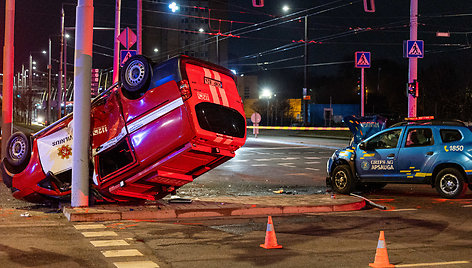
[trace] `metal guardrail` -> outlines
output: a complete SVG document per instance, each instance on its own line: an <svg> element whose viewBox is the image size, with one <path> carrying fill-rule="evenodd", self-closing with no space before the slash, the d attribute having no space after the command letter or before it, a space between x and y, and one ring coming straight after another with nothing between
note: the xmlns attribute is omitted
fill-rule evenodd
<svg viewBox="0 0 472 268"><path fill-rule="evenodd" d="M280 130L349 130L349 128L347 127L297 127L279 126L247 126L248 129L261 129Z"/></svg>

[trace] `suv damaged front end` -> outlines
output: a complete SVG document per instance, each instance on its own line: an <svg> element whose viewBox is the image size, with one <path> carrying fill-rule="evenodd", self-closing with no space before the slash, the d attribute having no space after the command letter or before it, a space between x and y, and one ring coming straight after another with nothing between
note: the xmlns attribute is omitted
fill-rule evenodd
<svg viewBox="0 0 472 268"><path fill-rule="evenodd" d="M332 187L334 178L332 178L333 172L336 167L340 165L348 165L352 173L355 177L355 153L357 145L363 140L364 140L386 128L387 119L381 116L374 116L361 117L351 116L347 116L343 118L344 123L348 126L353 135L350 145L345 148L336 150L327 162L327 174L326 183L328 187Z"/></svg>

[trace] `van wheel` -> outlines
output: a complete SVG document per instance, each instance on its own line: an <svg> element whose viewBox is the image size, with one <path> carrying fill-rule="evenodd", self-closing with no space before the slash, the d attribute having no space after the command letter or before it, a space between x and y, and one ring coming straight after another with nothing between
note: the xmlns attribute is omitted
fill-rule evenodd
<svg viewBox="0 0 472 268"><path fill-rule="evenodd" d="M152 70L151 61L147 58L141 55L135 55L128 59L124 65L122 69L121 75L122 89L127 93L131 95L135 95L140 93L144 93L148 88L152 75Z"/></svg>
<svg viewBox="0 0 472 268"><path fill-rule="evenodd" d="M333 190L339 193L344 194L348 194L354 190L355 185L353 177L350 169L349 166L345 165L338 165L334 170L332 174L332 184Z"/></svg>
<svg viewBox="0 0 472 268"><path fill-rule="evenodd" d="M462 173L454 168L445 168L438 173L435 180L435 187L438 192L442 197L451 199L456 198L462 197L464 195L467 188L467 184Z"/></svg>
<svg viewBox="0 0 472 268"><path fill-rule="evenodd" d="M28 137L24 133L20 132L15 132L17 133L12 134L7 143L6 161L10 164L13 168L14 173L19 173L25 169L28 163L31 155L31 150L30 141Z"/></svg>

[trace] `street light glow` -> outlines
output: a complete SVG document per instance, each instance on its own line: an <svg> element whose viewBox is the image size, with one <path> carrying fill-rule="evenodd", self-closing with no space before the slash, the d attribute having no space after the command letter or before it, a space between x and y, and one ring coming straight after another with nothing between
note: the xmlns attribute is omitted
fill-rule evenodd
<svg viewBox="0 0 472 268"><path fill-rule="evenodd" d="M199 28L199 32L201 33L205 31L204 30L203 28Z"/></svg>
<svg viewBox="0 0 472 268"><path fill-rule="evenodd" d="M66 33L65 36L65 38L70 38L70 35Z"/></svg>
<svg viewBox="0 0 472 268"><path fill-rule="evenodd" d="M42 53L45 54L47 53L46 50L43 50Z"/></svg>
<svg viewBox="0 0 472 268"><path fill-rule="evenodd" d="M285 4L282 8L282 9L284 12L288 12L290 9L290 7L286 5Z"/></svg>
<svg viewBox="0 0 472 268"><path fill-rule="evenodd" d="M158 48L154 48L154 52L158 52L159 51Z"/></svg>
<svg viewBox="0 0 472 268"><path fill-rule="evenodd" d="M261 93L260 98L271 98L272 94L272 91L270 89L266 88L262 89L262 95Z"/></svg>
<svg viewBox="0 0 472 268"><path fill-rule="evenodd" d="M179 10L179 6L174 2L172 2L169 6L169 7L172 11L173 12L177 12L175 11Z"/></svg>

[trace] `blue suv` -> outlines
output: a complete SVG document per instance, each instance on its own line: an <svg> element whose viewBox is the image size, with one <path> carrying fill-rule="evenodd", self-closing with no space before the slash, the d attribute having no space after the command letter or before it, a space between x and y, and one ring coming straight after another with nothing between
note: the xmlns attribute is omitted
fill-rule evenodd
<svg viewBox="0 0 472 268"><path fill-rule="evenodd" d="M389 183L428 184L435 188L443 198L457 198L463 196L469 183L472 183L472 132L462 121L445 121L429 118L416 121L405 121L382 130L366 138L366 134L373 128L380 130L385 126L385 121L381 122L378 118L359 118L351 117L344 120L354 134L354 141L350 146L344 149L337 150L327 162L327 185L332 187L334 191L345 194L352 192L358 186L368 185L374 188L381 188Z"/></svg>

